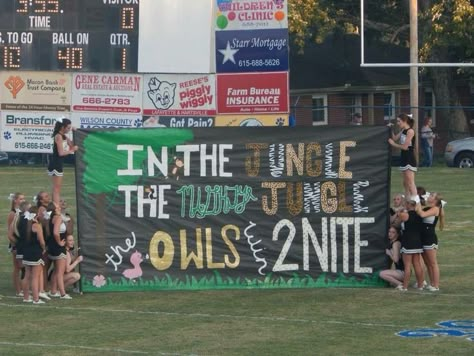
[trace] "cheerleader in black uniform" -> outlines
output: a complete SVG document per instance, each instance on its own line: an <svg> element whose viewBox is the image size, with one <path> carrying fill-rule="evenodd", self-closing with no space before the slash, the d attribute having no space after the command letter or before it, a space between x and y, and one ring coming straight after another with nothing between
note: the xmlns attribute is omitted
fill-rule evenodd
<svg viewBox="0 0 474 356"><path fill-rule="evenodd" d="M18 192L16 193L10 194L9 198L11 202L11 209L8 215L7 220L7 227L8 231L7 235L9 242L9 251L11 252L13 260L13 267L12 278L17 297L22 297L23 295L21 284L20 274L23 267L16 259L17 252L16 247L16 241L15 237L11 228L13 222L17 216L20 212L19 208L21 203L25 201L24 194Z"/></svg>
<svg viewBox="0 0 474 356"><path fill-rule="evenodd" d="M55 209L52 213L50 219L50 226L51 236L49 237L48 252L48 256L51 261L54 261L54 268L51 280L51 288L49 294L50 297L59 297L62 299L72 299L65 291L64 283L64 279L63 279L66 268L66 260L67 258L65 244L66 246L66 238L67 234L66 230L66 226L61 217L61 209L58 204L52 203L55 204Z"/></svg>
<svg viewBox="0 0 474 356"><path fill-rule="evenodd" d="M386 249L386 254L391 260L395 268L393 269L391 268L380 272L380 278L388 282L395 287L402 285L404 278L404 267L403 260L401 254L400 230L394 226L391 226L388 231L388 236L390 244L390 248Z"/></svg>
<svg viewBox="0 0 474 356"><path fill-rule="evenodd" d="M50 197L47 191L40 191L36 196L36 205L38 209L38 222L42 225L43 231L43 236L45 237L46 245L48 247L48 240L51 234L49 227L49 221L51 213L51 210L54 210L54 205L51 205L52 208L48 211L48 207L50 204ZM42 258L44 262L44 266L41 281L41 289L40 298L48 300L49 298L45 291L47 286L48 276L48 272L51 262L48 257L47 248L44 253Z"/></svg>
<svg viewBox="0 0 474 356"><path fill-rule="evenodd" d="M37 207L33 207L28 210L30 211L24 213L19 223L19 229L20 235L23 235L25 240L24 251L23 264L26 268L25 278L27 281L24 291L24 302L33 302L33 304L44 304L43 300L39 299L40 289L40 281L43 269L44 263L42 259L42 255L45 248L45 243L43 235L43 230L41 225L37 220ZM29 297L29 291L31 287L33 297L32 301Z"/></svg>
<svg viewBox="0 0 474 356"><path fill-rule="evenodd" d="M440 276L439 267L437 261L438 239L435 230L438 220L440 230L443 230L444 226L444 211L442 205L442 199L438 193L431 193L427 199L427 206L423 207L418 204L416 208L417 214L423 219L423 223L421 233L423 252L422 256L428 271L428 273L430 280L430 285L426 287L427 290L432 291L439 291L439 282Z"/></svg>
<svg viewBox="0 0 474 356"><path fill-rule="evenodd" d="M15 215L9 229L9 240L15 241L16 253L16 262L18 266L21 266L22 272L22 277L20 282L22 290L17 296L19 297L24 296L23 292L26 282L24 275L25 270L22 263L25 243L24 236L20 234L19 229L19 224L22 219L23 214L29 210L32 205L26 201L22 201L19 206L19 213L15 214Z"/></svg>
<svg viewBox="0 0 474 356"><path fill-rule="evenodd" d="M53 201L59 205L63 174L63 165L64 157L75 152L79 148L74 145L72 141L68 139L66 135L70 132L72 128L70 119L63 118L57 120L54 129L52 136L54 139L53 150L53 154L48 166L48 175L52 177L53 188L52 195Z"/></svg>
<svg viewBox="0 0 474 356"><path fill-rule="evenodd" d="M413 199L417 195L417 191L415 181L415 172L417 172L417 164L414 151L415 141L415 132L413 128L414 122L413 118L406 114L400 114L397 118L397 124L401 130L397 135L392 132L392 137L388 141L392 146L401 150L400 169L403 176L403 182L405 193L406 200ZM398 140L400 143L396 143Z"/></svg>
<svg viewBox="0 0 474 356"><path fill-rule="evenodd" d="M35 199L36 201L36 205L38 209L38 216L40 220L44 219L44 215L51 200L49 195L48 192L44 191L39 191L41 192L38 192Z"/></svg>
<svg viewBox="0 0 474 356"><path fill-rule="evenodd" d="M72 255L72 251L74 248L74 238L72 235L68 235L66 241L67 260L66 267L66 272L64 276L64 280L65 288L74 284L79 281L81 276L79 272L75 272L75 269L78 264L84 260L82 255L75 257Z"/></svg>
<svg viewBox="0 0 474 356"><path fill-rule="evenodd" d="M411 275L411 267L413 265L417 282L417 289L423 289L424 276L423 269L421 262L421 254L423 250L421 238L421 232L422 220L415 211L416 203L413 201L408 201L406 204L407 211L399 213L400 218L402 222L402 234L401 243L402 247L401 249L405 271L403 285L397 288L403 291L406 291L408 287Z"/></svg>
<svg viewBox="0 0 474 356"><path fill-rule="evenodd" d="M398 216L398 212L405 210L405 199L403 195L404 194L398 193L394 195L393 200L393 204L391 208L390 209L390 225L395 227L400 230L401 222Z"/></svg>
<svg viewBox="0 0 474 356"><path fill-rule="evenodd" d="M68 236L74 234L74 221L72 217L68 212L68 206L66 200L62 199L60 202L61 214L63 221L66 225L66 229L67 233Z"/></svg>

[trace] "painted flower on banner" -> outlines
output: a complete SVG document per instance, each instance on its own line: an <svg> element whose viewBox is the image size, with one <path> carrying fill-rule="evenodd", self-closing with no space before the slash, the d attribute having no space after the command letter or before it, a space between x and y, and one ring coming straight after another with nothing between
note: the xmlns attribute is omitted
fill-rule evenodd
<svg viewBox="0 0 474 356"><path fill-rule="evenodd" d="M8 131L4 132L4 136L3 134L5 140L10 140L12 137L11 133Z"/></svg>
<svg viewBox="0 0 474 356"><path fill-rule="evenodd" d="M98 275L94 276L92 284L97 288L101 288L102 287L106 284L106 280L104 276L102 275Z"/></svg>

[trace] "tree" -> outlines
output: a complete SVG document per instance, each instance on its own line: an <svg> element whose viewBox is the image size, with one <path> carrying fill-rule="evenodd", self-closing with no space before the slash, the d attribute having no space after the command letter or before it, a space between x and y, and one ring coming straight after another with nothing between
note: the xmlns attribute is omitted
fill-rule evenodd
<svg viewBox="0 0 474 356"><path fill-rule="evenodd" d="M428 62L472 62L474 58L474 6L470 0L419 0L419 22L420 60ZM322 42L331 32L358 33L360 24L360 0L289 0L289 31L294 44L301 50L308 40ZM409 46L409 0L365 0L365 36L369 39L374 38L388 42ZM456 76L460 74L473 76L471 72L457 68L433 67L421 70L432 80L437 106L451 108L437 112L439 122L444 124L451 138L468 134L468 122L463 110L459 108L460 102L455 83Z"/></svg>
<svg viewBox="0 0 474 356"><path fill-rule="evenodd" d="M424 36L420 52L423 59L429 62L472 62L474 57L474 7L469 0L442 1L422 0L420 3L422 11L421 19L424 27L422 32ZM443 121L448 123L450 137L464 136L469 130L468 122L463 110L459 109L460 103L454 80L457 74L462 73L463 69L451 68L430 68L427 72L433 83L433 88L438 106L450 108L440 111L440 116Z"/></svg>
<svg viewBox="0 0 474 356"><path fill-rule="evenodd" d="M122 193L118 192L118 185L139 185L142 176L118 175L118 170L127 169L128 157L126 151L120 151L116 148L121 144L141 145L145 142L149 143L155 153L161 152L162 147L168 147L173 148L177 145L193 140L193 130L168 128L166 129L113 129L105 131L90 131L78 130L75 134L75 140L82 143L79 154L80 162L75 164L79 171L77 176L78 198L82 205L80 218L87 224L88 228L95 227L95 233L83 237L98 240L96 254L103 256L106 254L106 217L111 205L124 204L125 199ZM136 151L133 156L136 165L146 163L147 151L147 146L141 151ZM134 166L135 168L143 168L141 166ZM146 173L147 165L143 169Z"/></svg>

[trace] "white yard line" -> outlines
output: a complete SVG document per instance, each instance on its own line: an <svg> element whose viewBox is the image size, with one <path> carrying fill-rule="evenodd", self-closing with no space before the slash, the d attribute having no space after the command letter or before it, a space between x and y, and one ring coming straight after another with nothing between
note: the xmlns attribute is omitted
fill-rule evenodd
<svg viewBox="0 0 474 356"><path fill-rule="evenodd" d="M332 324L352 326L398 328L406 328L406 325L402 325L356 321L326 320L316 320L300 318L292 318L276 316L256 316L242 315L222 314L200 313L167 312L161 311L144 311L129 309L115 309L88 307L60 306L45 305L39 306L20 304L14 304L0 303L0 307L21 308L35 308L59 310L79 312L110 313L152 315L182 317L200 319L214 319L219 318L249 320L266 322L270 321L279 322L313 324ZM473 295L458 295L446 294L442 296L459 297L474 297ZM428 292L407 292L409 293L424 294L428 295ZM393 294L397 291L389 289L383 290ZM441 293L436 293L436 296L441 296Z"/></svg>
<svg viewBox="0 0 474 356"><path fill-rule="evenodd" d="M30 343L24 343L10 342L0 341L0 347L2 346L29 347L35 347L52 348L56 349L59 348L64 350L71 349L75 349L95 351L132 354L146 354L169 355L179 355L177 356L186 355L190 355L192 354L169 353L160 352L154 349L153 352L149 352L134 350L129 350L110 348L92 347L79 345L63 344L56 344Z"/></svg>
<svg viewBox="0 0 474 356"><path fill-rule="evenodd" d="M355 322L332 320L322 320L300 319L275 316L256 316L224 314L198 313L167 312L161 311L145 311L126 309L110 309L106 308L59 306L43 305L39 307L31 305L19 304L12 304L0 303L0 307L21 308L35 308L61 310L79 312L93 312L129 314L154 315L167 316L178 316L192 318L209 318L213 319L220 318L237 319L261 321L267 322L270 321L276 321L298 323L331 324L377 327L399 328L404 326L389 324L362 322Z"/></svg>

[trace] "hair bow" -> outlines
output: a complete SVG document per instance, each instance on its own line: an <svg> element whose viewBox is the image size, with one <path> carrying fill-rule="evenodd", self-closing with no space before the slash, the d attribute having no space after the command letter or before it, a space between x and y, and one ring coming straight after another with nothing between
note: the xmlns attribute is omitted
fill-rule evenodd
<svg viewBox="0 0 474 356"><path fill-rule="evenodd" d="M10 201L13 201L15 198L15 194L14 193L10 193L8 197L9 202Z"/></svg>
<svg viewBox="0 0 474 356"><path fill-rule="evenodd" d="M33 196L32 200L34 203L36 205L38 201L37 196L36 194L35 196Z"/></svg>
<svg viewBox="0 0 474 356"><path fill-rule="evenodd" d="M427 200L430 195L430 192L427 192L423 195L420 196L425 200Z"/></svg>
<svg viewBox="0 0 474 356"><path fill-rule="evenodd" d="M68 222L72 219L70 217L64 214L61 214L62 220L64 222Z"/></svg>
<svg viewBox="0 0 474 356"><path fill-rule="evenodd" d="M50 220L50 219L52 212L53 211L44 211L43 214L43 218L46 220Z"/></svg>
<svg viewBox="0 0 474 356"><path fill-rule="evenodd" d="M408 117L413 118L413 114L407 114Z"/></svg>
<svg viewBox="0 0 474 356"><path fill-rule="evenodd" d="M62 123L64 122L62 121L66 118L63 116L58 118L57 117L56 121Z"/></svg>
<svg viewBox="0 0 474 356"><path fill-rule="evenodd" d="M441 207L444 208L447 204L448 203L444 200L441 200Z"/></svg>
<svg viewBox="0 0 474 356"><path fill-rule="evenodd" d="M25 212L24 214L24 218L30 221L34 219L36 216L36 214L35 213Z"/></svg>

